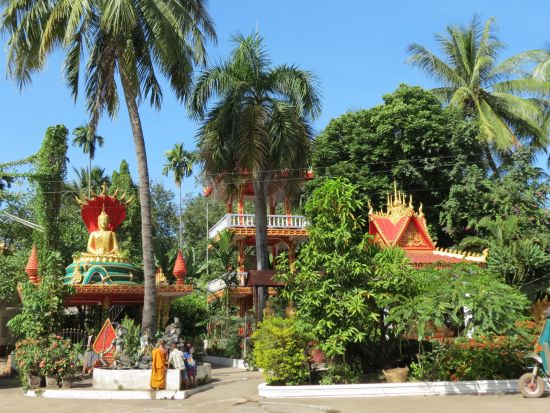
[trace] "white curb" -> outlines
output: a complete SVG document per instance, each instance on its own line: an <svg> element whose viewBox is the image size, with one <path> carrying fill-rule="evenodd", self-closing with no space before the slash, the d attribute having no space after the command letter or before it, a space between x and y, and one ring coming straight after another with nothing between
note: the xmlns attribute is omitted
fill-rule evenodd
<svg viewBox="0 0 550 413"><path fill-rule="evenodd" d="M236 359L223 357L213 356L204 356L203 359L205 362L222 366L229 367L239 368L243 369L247 369L244 359Z"/></svg>
<svg viewBox="0 0 550 413"><path fill-rule="evenodd" d="M258 386L259 396L267 398L327 398L350 397L372 397L405 396L454 395L504 393L518 393L518 380L482 380L484 381L440 382L423 382L389 383L360 384L344 385L316 385L294 386L269 386L263 383Z"/></svg>

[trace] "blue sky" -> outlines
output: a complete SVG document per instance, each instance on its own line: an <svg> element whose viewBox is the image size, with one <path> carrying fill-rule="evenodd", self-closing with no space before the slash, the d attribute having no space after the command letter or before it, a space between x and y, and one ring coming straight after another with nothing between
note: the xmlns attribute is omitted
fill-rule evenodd
<svg viewBox="0 0 550 413"><path fill-rule="evenodd" d="M435 50L434 33L443 32L447 25L467 24L475 12L484 20L492 16L496 18L500 39L509 45L502 55L503 59L521 51L539 47L550 38L550 1L534 0L523 2L508 0L412 1L290 0L211 0L209 6L218 34L218 45L209 45L209 58L215 62L226 57L231 49L230 35L239 32L247 35L258 28L265 41L274 64L292 63L315 73L320 81L323 100L323 114L315 123L316 130L321 131L331 119L349 110L371 107L380 103L383 94L392 92L401 83L430 87L434 86L424 74L406 64L406 46L414 41ZM3 46L0 50L0 91L1 100L0 121L0 162L23 158L37 151L47 125L65 124L70 130L86 121L87 117L82 98L74 104L62 78L60 55L51 56L45 71L35 77L33 83L21 92L5 75L5 39L1 39ZM162 177L163 154L177 142L183 142L187 149L194 149L194 137L197 125L187 117L184 107L175 100L169 89L165 86L163 107L160 112L142 104L141 113L147 146L150 174L155 181L162 181L169 188L175 188L171 178ZM105 146L97 150L95 163L105 168L108 174L117 167L123 158L129 162L136 181L135 156L126 108L122 104L118 116L114 121L106 117L101 120L99 132L106 140ZM77 148L70 146L69 178L73 176L72 167L86 167L87 159ZM185 192L198 190L192 178L182 184Z"/></svg>

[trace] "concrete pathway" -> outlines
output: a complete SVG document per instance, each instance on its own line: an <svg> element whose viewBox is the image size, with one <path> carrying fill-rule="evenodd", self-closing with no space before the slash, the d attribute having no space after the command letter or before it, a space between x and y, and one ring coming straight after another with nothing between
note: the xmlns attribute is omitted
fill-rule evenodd
<svg viewBox="0 0 550 413"><path fill-rule="evenodd" d="M213 368L214 388L195 395L186 400L178 401L171 400L161 401L105 401L63 400L32 398L24 397L20 388L2 388L8 382L0 378L0 413L7 413L105 413L169 413L173 412L184 413L257 413L340 413L355 412L378 413L404 412L411 413L441 412L450 413L461 412L482 413L516 413L520 412L543 413L550 411L550 398L545 398L532 400L523 398L519 395L473 396L419 397L409 397L337 399L259 399L256 386L263 381L259 372L250 372L232 368Z"/></svg>

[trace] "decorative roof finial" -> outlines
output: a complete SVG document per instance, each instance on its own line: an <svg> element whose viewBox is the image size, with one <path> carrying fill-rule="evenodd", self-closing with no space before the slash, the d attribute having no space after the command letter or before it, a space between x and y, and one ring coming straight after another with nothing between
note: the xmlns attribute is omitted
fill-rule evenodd
<svg viewBox="0 0 550 413"><path fill-rule="evenodd" d="M409 208L413 208L412 201L412 194L409 194Z"/></svg>
<svg viewBox="0 0 550 413"><path fill-rule="evenodd" d="M374 213L374 212L371 202L370 204L370 200L369 199L368 204L369 209L368 214L370 215Z"/></svg>

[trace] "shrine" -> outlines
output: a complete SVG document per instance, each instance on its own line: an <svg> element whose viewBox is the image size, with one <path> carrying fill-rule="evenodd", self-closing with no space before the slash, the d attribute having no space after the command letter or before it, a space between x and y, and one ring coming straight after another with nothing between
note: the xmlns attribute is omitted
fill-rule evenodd
<svg viewBox="0 0 550 413"><path fill-rule="evenodd" d="M126 207L132 200L126 198L126 193L119 196L116 189L112 195L108 195L105 185L102 192L90 198L76 199L81 206L82 219L89 233L86 252L75 252L73 262L65 269L64 284L72 286L72 292L65 295L63 301L65 307L82 306L101 306L106 312L114 306L143 305L144 289L141 270L126 258L125 252L120 250L116 233L126 216ZM186 274L185 263L179 251L174 268L175 284L169 284L161 269L157 270L156 278L157 302L157 322L160 327L165 326L168 320L170 304L176 298L193 292L193 286L185 284L184 278ZM39 268L36 248L33 248L26 269L30 282L40 283Z"/></svg>
<svg viewBox="0 0 550 413"><path fill-rule="evenodd" d="M487 250L482 254L445 249L436 247L429 234L422 204L421 203L417 211L414 209L412 195L407 198L405 193L398 190L394 182L394 193L387 195L386 211L379 210L375 212L369 202L369 232L373 237L374 242L383 247L398 247L404 250L412 265L419 269L431 264L441 268L460 263L471 263L479 265L484 265L487 255Z"/></svg>

